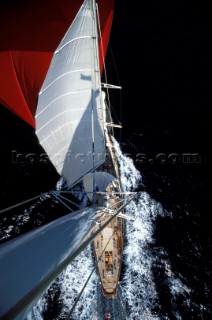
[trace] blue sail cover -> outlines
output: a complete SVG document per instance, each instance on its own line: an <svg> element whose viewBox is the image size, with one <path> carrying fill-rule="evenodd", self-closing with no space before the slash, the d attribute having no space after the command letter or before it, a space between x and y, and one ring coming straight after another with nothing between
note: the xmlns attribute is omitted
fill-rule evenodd
<svg viewBox="0 0 212 320"><path fill-rule="evenodd" d="M75 212L62 217L33 231L27 233L19 237L2 244L0 248L0 286L1 290L0 299L0 319L19 319L23 320L27 313L54 279L84 248L83 244L86 238L91 232L95 224L93 218L96 213L93 209L86 208Z"/></svg>

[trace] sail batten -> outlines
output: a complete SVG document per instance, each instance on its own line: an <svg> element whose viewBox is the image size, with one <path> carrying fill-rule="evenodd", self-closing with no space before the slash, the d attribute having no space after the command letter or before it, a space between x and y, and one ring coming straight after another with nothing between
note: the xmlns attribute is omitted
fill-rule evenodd
<svg viewBox="0 0 212 320"><path fill-rule="evenodd" d="M101 105L101 88L97 32L97 28L94 9L89 1L85 1L72 24L56 50L52 60L46 77L39 95L36 116L36 133L40 142L56 169L63 177L69 186L73 185L87 173L101 165L105 160L104 119L104 111Z"/></svg>

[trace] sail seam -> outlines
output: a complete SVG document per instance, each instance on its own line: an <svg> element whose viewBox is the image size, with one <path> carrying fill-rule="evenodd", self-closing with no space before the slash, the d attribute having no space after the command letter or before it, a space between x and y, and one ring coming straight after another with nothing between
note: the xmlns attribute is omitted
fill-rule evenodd
<svg viewBox="0 0 212 320"><path fill-rule="evenodd" d="M49 139L49 137L50 137L58 131L62 129L60 128L62 128L68 125L73 123L74 122L78 122L76 121L71 121L69 122L68 122L63 125L62 125L54 130L54 131L51 132L51 134L49 134L46 138L41 141L40 140L40 144L44 143L45 141ZM82 108L81 110L83 110Z"/></svg>
<svg viewBox="0 0 212 320"><path fill-rule="evenodd" d="M87 39L85 38L89 39L93 39L95 37L91 36L80 36L82 37L77 37L71 40L66 43L61 47L55 51L55 54L59 53L61 50L69 44L78 40L83 39Z"/></svg>
<svg viewBox="0 0 212 320"><path fill-rule="evenodd" d="M38 134L40 130L41 130L53 120L62 114L66 113L67 112L72 112L74 110L85 110L82 108L78 109L69 109L59 113L54 117L52 118L41 127L36 131L36 134ZM74 120L72 121L70 122L72 123L76 122L78 121ZM88 121L90 120L88 120L81 120L85 122ZM58 129L62 127L62 126L58 128Z"/></svg>
<svg viewBox="0 0 212 320"><path fill-rule="evenodd" d="M69 143L67 144L63 147L56 153L54 155L50 155L50 158L53 159L60 153L61 153L62 150L66 149L69 145ZM58 166L57 164L56 166Z"/></svg>
<svg viewBox="0 0 212 320"><path fill-rule="evenodd" d="M73 120L69 122L68 122L61 126L57 128L49 134L46 138L41 141L40 140L40 144L44 143L45 141L49 139L49 137L50 137L62 128L69 125L75 123L73 122L77 122L77 120ZM70 111L77 110L85 110L82 108L78 109L73 109ZM88 120L83 120L84 122L86 121L90 121Z"/></svg>
<svg viewBox="0 0 212 320"><path fill-rule="evenodd" d="M42 110L37 114L36 114L35 118L36 118L41 114L50 106L56 101L63 97L67 95L73 94L77 94L80 93L80 94L84 92L90 92L90 90L79 90L77 91L72 91L59 96L53 100Z"/></svg>
<svg viewBox="0 0 212 320"><path fill-rule="evenodd" d="M71 109L67 110L64 111L59 113L48 121L41 127L36 131L36 135L37 134L45 127L52 121L58 117L62 114L69 112L70 112L73 110Z"/></svg>
<svg viewBox="0 0 212 320"><path fill-rule="evenodd" d="M40 95L44 92L54 83L61 78L69 74L80 72L87 71L95 71L95 69L87 68L83 69L74 70L64 73L51 82L51 83L42 90L40 91L39 95Z"/></svg>

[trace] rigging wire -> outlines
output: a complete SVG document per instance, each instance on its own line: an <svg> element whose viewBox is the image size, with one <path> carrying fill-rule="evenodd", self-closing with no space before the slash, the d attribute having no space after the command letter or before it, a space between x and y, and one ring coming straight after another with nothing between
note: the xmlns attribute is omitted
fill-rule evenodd
<svg viewBox="0 0 212 320"><path fill-rule="evenodd" d="M100 256L96 262L95 261L95 265L88 277L85 283L76 299L74 303L65 320L70 320L73 313L76 307L76 306L80 299L88 283L96 268L96 267L101 259L111 239L115 233L115 230L110 237L103 250ZM121 294L119 292L119 297L121 301L121 305L127 320L127 314L126 310L125 303ZM120 284L119 285L120 287Z"/></svg>
<svg viewBox="0 0 212 320"><path fill-rule="evenodd" d="M86 287L90 279L96 268L96 264L97 266L102 257L111 239L115 233L115 230L110 237L103 250L99 258L95 263L95 265L87 279L84 285L76 299L72 307L65 320L70 320L75 308L76 308L76 306Z"/></svg>
<svg viewBox="0 0 212 320"><path fill-rule="evenodd" d="M63 199L72 204L79 209L80 209L80 206L66 197L63 196L59 193L61 192L54 192L57 196Z"/></svg>
<svg viewBox="0 0 212 320"><path fill-rule="evenodd" d="M122 97L123 99L122 90L120 90L119 97L120 102L119 103L119 107L120 121L119 121L114 109L113 107L113 112L119 124L121 124L123 119L123 113L122 115L123 106L123 102ZM110 41L109 43L109 47L112 59L112 60L114 67L116 75L118 82L118 84L121 88L121 84L120 79L118 74L118 70L116 64L115 59L112 48ZM121 139L121 136L122 130L120 130L119 141L120 143Z"/></svg>
<svg viewBox="0 0 212 320"><path fill-rule="evenodd" d="M90 279L96 268L96 267L101 259L111 239L115 233L115 230L110 237L103 250L100 256L96 262L95 261L95 265L88 277L85 283L75 301L65 320L70 320L75 308L81 297ZM123 298L121 299L122 303L122 308L126 317L127 317L126 308L125 310ZM109 207L109 209L114 206L123 201L125 200L123 199L120 201L115 202L112 206ZM112 221L116 216L115 214L112 220L110 217L110 221L112 222ZM97 235L101 232L100 230ZM101 211L104 212L104 209ZM107 226L106 224L105 228ZM102 231L104 229L103 227Z"/></svg>
<svg viewBox="0 0 212 320"><path fill-rule="evenodd" d="M5 319L11 319L18 316L23 313L27 306L29 306L37 297L41 295L57 276L70 264L72 260L76 258L94 239L117 215L134 199L135 195L125 200L126 201L121 207L117 209L113 216L109 217L109 218L98 230L93 233L77 247L57 265L56 265L54 269L49 272L49 274L44 277L36 287L35 287L13 306L11 308L5 315Z"/></svg>
<svg viewBox="0 0 212 320"><path fill-rule="evenodd" d="M94 72L94 88L97 89L98 89L97 83L97 79L101 85L100 72L100 67L98 49L98 22L96 6L96 1L91 1L91 8L94 14L93 27L95 31L95 48L97 55L94 64L98 71L98 80L96 72ZM97 205L96 200L97 202L95 190L96 192L95 165L95 119L94 115L95 109L94 111L95 101L96 98L93 91L92 93L92 97L93 101L92 106L92 152L93 158L92 156L93 164L93 209Z"/></svg>
<svg viewBox="0 0 212 320"><path fill-rule="evenodd" d="M52 194L57 200L58 200L67 208L72 212L74 211L73 208L72 208L65 203L60 197L60 196L53 191Z"/></svg>
<svg viewBox="0 0 212 320"><path fill-rule="evenodd" d="M101 49L101 54L103 63L103 67L105 79L105 82L108 83L107 76L106 66L105 63L104 48L102 38L100 23L100 18L99 14L98 5L96 5L97 17L97 22L100 39ZM109 109L111 105L108 91L108 88L106 88L109 105Z"/></svg>
<svg viewBox="0 0 212 320"><path fill-rule="evenodd" d="M109 48L111 53L112 59L114 66L118 82L118 84L121 88L121 83L119 78L118 71L115 61L115 59L112 49L112 47L109 41Z"/></svg>
<svg viewBox="0 0 212 320"><path fill-rule="evenodd" d="M101 31L100 24L100 20L98 8L98 4L97 7L97 11L98 29L100 37L101 51L101 52L103 64L104 75L105 79L105 83L108 84L108 79L107 74L105 61L104 50L103 44ZM110 99L109 90L107 86L106 88L108 104L108 108L111 114L111 110L112 110L118 124L121 124L122 118L122 91L120 94L120 116L121 120L120 122L113 107L112 106ZM114 57L110 43L109 41L109 47L111 52L112 60L114 65L117 78L119 86L121 86L120 84L120 80L118 75L118 71L116 66ZM120 131L119 142L121 139L121 129ZM114 129L112 128L113 136L114 134Z"/></svg>
<svg viewBox="0 0 212 320"><path fill-rule="evenodd" d="M101 28L100 23L100 17L99 15L98 4L96 4L97 23L100 40L101 50L101 55L103 63L103 67L105 80L105 83L108 84L107 74L105 60L104 52L104 48L102 38ZM108 109L111 116L111 103L109 93L108 87L106 87L106 91L107 95L106 95L108 102ZM111 128L113 136L114 134L114 129L112 128Z"/></svg>
<svg viewBox="0 0 212 320"><path fill-rule="evenodd" d="M0 209L0 214L4 213L13 209L17 207L32 201L38 198L39 198L44 195L48 194L50 192L45 192L47 193L43 193L37 196L26 200L18 203L14 205L1 210Z"/></svg>

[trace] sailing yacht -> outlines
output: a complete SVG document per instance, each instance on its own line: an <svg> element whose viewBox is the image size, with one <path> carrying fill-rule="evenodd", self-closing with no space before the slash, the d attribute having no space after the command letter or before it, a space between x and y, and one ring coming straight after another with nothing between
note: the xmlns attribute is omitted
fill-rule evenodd
<svg viewBox="0 0 212 320"><path fill-rule="evenodd" d="M0 284L3 294L0 299L0 311L1 319L22 319L44 291L64 269L89 243L93 242L94 254L103 294L109 298L113 298L117 292L119 279L121 271L124 226L123 222L125 206L133 199L133 195L126 196L122 189L119 168L113 143L113 133L114 127L118 126L113 123L110 110L107 103L107 99L102 87L107 90L116 86L101 83L100 57L99 42L102 46L98 12L95 0L85 0L68 30L54 53L47 73L39 94L35 118L36 126L36 134L41 145L44 149L55 168L65 181L70 191L78 183L83 182L83 187L88 200L88 205L56 220L1 245L0 256Z"/></svg>
<svg viewBox="0 0 212 320"><path fill-rule="evenodd" d="M101 281L102 291L106 298L114 298L115 295L118 288L118 283L121 271L122 252L123 250L124 227L123 218L120 213L117 217L112 220L94 239L93 243L96 262L99 275ZM85 190L91 190L92 181L94 178L95 184L95 190L93 196L95 193L98 209L101 215L96 221L96 230L107 221L108 216L113 216L117 209L118 210L122 203L121 186L118 163L114 150L111 137L107 126L105 129L107 140L108 152L105 163L101 166L98 171L84 177L83 181L84 181Z"/></svg>
<svg viewBox="0 0 212 320"><path fill-rule="evenodd" d="M38 104L36 114L36 133L41 144L59 173L63 176L69 187L75 185L78 181L83 180L83 185L93 207L101 211L101 218L97 219L97 226L101 226L121 205L120 195L121 187L119 170L112 139L113 123L110 111L105 102L106 97L102 89L99 59L99 39L98 12L94 1L85 1L77 15L72 25L56 50L44 83L39 94ZM94 240L94 250L104 295L114 297L118 284L120 273L123 242L123 218L117 217L101 231ZM109 85L103 84L106 89Z"/></svg>

